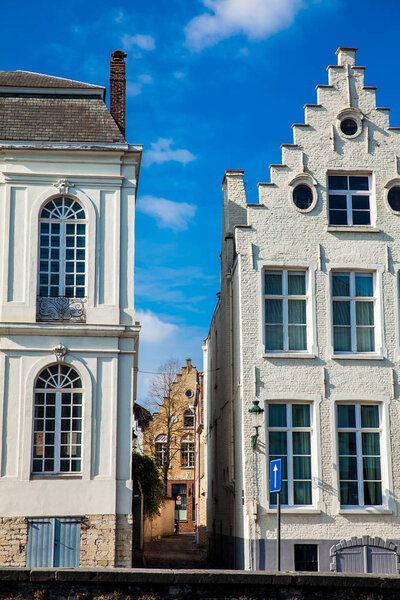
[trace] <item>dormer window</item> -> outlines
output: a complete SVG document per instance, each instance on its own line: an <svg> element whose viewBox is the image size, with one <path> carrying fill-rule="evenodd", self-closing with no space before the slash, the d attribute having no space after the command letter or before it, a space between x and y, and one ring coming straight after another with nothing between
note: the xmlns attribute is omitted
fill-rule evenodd
<svg viewBox="0 0 400 600"><path fill-rule="evenodd" d="M348 175L337 174L328 176L329 223L331 226L340 226L371 225L371 177L366 175Z"/></svg>

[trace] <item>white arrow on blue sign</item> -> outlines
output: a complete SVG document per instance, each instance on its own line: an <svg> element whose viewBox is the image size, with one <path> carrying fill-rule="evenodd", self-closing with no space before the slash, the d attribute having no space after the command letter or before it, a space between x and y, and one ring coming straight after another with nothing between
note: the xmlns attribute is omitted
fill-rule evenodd
<svg viewBox="0 0 400 600"><path fill-rule="evenodd" d="M282 459L274 459L276 460L271 460L270 465L270 493L277 492L281 492L281 467Z"/></svg>

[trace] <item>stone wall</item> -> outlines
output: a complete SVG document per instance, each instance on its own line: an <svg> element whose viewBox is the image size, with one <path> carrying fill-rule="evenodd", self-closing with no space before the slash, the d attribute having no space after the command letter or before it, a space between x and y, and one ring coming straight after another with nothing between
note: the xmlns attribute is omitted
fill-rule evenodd
<svg viewBox="0 0 400 600"><path fill-rule="evenodd" d="M0 517L0 565L8 567L23 567L26 563L26 552L27 529L26 521L24 517Z"/></svg>
<svg viewBox="0 0 400 600"><path fill-rule="evenodd" d="M127 515L117 515L116 530L116 540L115 563L116 567L132 567L132 555L133 533L133 516L129 514Z"/></svg>
<svg viewBox="0 0 400 600"><path fill-rule="evenodd" d="M301 574L287 573L271 573L232 571L203 571L121 570L86 571L82 570L58 570L1 569L0 574L0 599L28 600L34 597L49 600L167 600L171 599L188 600L200 599L205 600L284 600L321 600L349 600L397 600L400 592L400 576L377 577L366 575L355 576L348 574L338 575L305 573Z"/></svg>
<svg viewBox="0 0 400 600"><path fill-rule="evenodd" d="M89 515L84 521L81 530L80 563L80 567L111 567L115 566L116 554L116 519L115 515Z"/></svg>

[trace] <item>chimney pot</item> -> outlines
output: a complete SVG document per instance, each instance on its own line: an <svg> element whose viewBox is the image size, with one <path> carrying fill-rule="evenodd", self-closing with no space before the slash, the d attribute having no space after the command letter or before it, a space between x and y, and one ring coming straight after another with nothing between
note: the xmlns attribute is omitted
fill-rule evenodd
<svg viewBox="0 0 400 600"><path fill-rule="evenodd" d="M125 63L126 53L120 50L116 50L111 53L110 72L110 112L122 133L125 137L125 102L126 88Z"/></svg>

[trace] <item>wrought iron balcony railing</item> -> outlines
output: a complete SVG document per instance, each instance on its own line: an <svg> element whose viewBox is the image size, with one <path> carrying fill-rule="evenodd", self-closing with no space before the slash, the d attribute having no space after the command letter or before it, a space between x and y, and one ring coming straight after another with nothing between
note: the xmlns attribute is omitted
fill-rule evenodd
<svg viewBox="0 0 400 600"><path fill-rule="evenodd" d="M59 321L72 322L86 322L86 312L87 298L49 297L45 297L37 296L37 316L35 320L45 322Z"/></svg>

